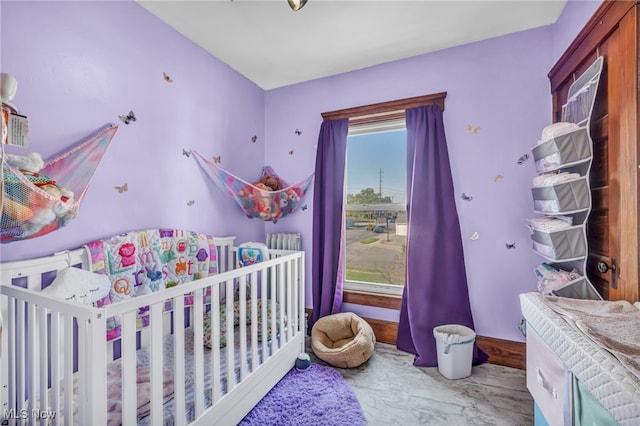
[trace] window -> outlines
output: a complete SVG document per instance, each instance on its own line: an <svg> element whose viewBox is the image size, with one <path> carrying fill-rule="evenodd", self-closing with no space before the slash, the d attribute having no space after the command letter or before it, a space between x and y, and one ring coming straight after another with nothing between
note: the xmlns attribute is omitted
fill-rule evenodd
<svg viewBox="0 0 640 426"><path fill-rule="evenodd" d="M382 165L367 162L369 170L373 172L373 177L363 177L364 181L358 182L358 166L349 164L350 160L366 156L350 150L352 143L357 140L368 140L379 134L402 132L402 143L394 145L388 152L390 160L396 149L402 150L402 169L406 174L406 139L405 110L414 107L437 104L444 112L446 92L432 94L321 113L323 119L349 118L349 138L347 142L347 162L345 174L345 236L347 234L345 278L344 288L351 291L345 292L345 301L358 304L383 307L393 309L399 309L400 297L404 288L404 267L406 263L406 195L394 191L389 185L392 181L392 167L388 161ZM366 238L358 239L356 234L352 231L361 225L359 219L368 215L373 228L384 220L385 227L378 227L379 233L370 231L368 236L380 238L378 246L385 246L388 231L389 238L398 236L403 238L402 255L405 259L401 260L395 257L385 256L388 262L391 258L391 263L377 265L378 273L358 274L365 266L364 258L369 260L373 258L374 243L357 245L363 241L367 242ZM378 202L375 207L365 206L354 197L370 187L374 195L378 194L378 200L389 196L391 202L388 207ZM392 283L395 280L384 278L392 275L386 270L401 265L402 269L401 282ZM354 253L355 248L364 250L359 258ZM361 197L369 196L371 191L365 191ZM406 190L406 184L402 184L402 191ZM390 223L387 227L387 218Z"/></svg>
<svg viewBox="0 0 640 426"><path fill-rule="evenodd" d="M390 294L401 294L405 283L407 218L406 211L406 131L404 119L363 126L351 126L347 143L345 179L345 289Z"/></svg>

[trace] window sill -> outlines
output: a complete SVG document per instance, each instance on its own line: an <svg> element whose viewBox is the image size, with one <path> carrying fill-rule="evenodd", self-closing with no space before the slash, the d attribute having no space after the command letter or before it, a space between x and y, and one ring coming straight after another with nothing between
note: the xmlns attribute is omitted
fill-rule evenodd
<svg viewBox="0 0 640 426"><path fill-rule="evenodd" d="M400 295L391 295L358 291L348 290L343 291L343 303L349 303L384 308L397 310L401 310L402 296Z"/></svg>

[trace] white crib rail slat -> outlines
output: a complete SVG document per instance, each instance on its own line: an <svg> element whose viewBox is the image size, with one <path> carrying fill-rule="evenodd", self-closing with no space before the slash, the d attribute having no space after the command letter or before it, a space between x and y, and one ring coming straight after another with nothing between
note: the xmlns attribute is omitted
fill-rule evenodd
<svg viewBox="0 0 640 426"><path fill-rule="evenodd" d="M305 308L306 304L305 297L305 257L304 252L300 252L297 262L298 266L298 276L294 286L298 290L299 298L299 303L298 308L296 311L299 316L299 330L305 336L307 332L307 325ZM306 345L304 337L301 341L301 353L306 352Z"/></svg>
<svg viewBox="0 0 640 426"><path fill-rule="evenodd" d="M16 361L16 340L15 326L11 325L16 317L16 300L10 297L6 297L5 304L6 311L4 320L5 328L3 335L6 345L3 345L3 356L6 360L4 364L2 374L6 373L8 378L7 383L7 388L3 390L6 400L6 405L3 405L2 409L12 409L16 407L17 400L16 383L17 368Z"/></svg>
<svg viewBox="0 0 640 426"><path fill-rule="evenodd" d="M24 321L25 315L25 308L26 302L22 301L17 301L17 321L19 321L17 328L16 357L16 383L17 395L16 395L18 403L17 408L19 413L28 408L25 407L26 375L27 368L26 363L27 356L25 346L25 337L27 332L26 325Z"/></svg>
<svg viewBox="0 0 640 426"><path fill-rule="evenodd" d="M212 379L212 401L213 405L217 404L221 397L221 376L220 365L221 353L219 344L220 340L220 300L218 288L214 288L212 294L210 314L211 330L211 338L210 342L212 350L210 368Z"/></svg>
<svg viewBox="0 0 640 426"><path fill-rule="evenodd" d="M150 363L150 375L152 384L150 399L151 418L150 424L155 425L162 424L163 418L162 404L163 402L163 387L156 384L163 383L163 317L162 319L163 301L150 305L150 322L151 326L150 335L150 346L151 350Z"/></svg>
<svg viewBox="0 0 640 426"><path fill-rule="evenodd" d="M137 381L136 360L136 311L130 311L123 314L121 318L121 341L122 355L120 360L122 378L121 376L122 390L121 398L122 412L122 420L123 424L127 425L136 423L137 413L137 396L136 385Z"/></svg>
<svg viewBox="0 0 640 426"><path fill-rule="evenodd" d="M48 409L48 394L47 390L48 384L48 367L47 363L48 359L47 354L48 348L47 344L48 340L47 319L47 309L38 306L37 313L37 318L39 331L39 347L40 359L39 368L40 372L39 377L39 391L40 399L39 410L46 413ZM45 425L47 421L47 417L41 417L40 423Z"/></svg>
<svg viewBox="0 0 640 426"><path fill-rule="evenodd" d="M258 341L257 337L258 331L258 320L257 322L258 315L257 308L258 286L258 272L252 272L250 282L251 287L250 290L251 318L251 358L252 362L251 367L251 372L255 372L258 366Z"/></svg>
<svg viewBox="0 0 640 426"><path fill-rule="evenodd" d="M184 367L185 361L184 314L184 297L178 296L173 299L174 309L173 313L174 317L174 346L175 350L174 359L175 363L174 368L174 385L175 413L174 411L175 424L178 426L185 424L185 409L186 405L185 398L185 372Z"/></svg>
<svg viewBox="0 0 640 426"><path fill-rule="evenodd" d="M73 390L77 392L77 400L79 403L77 404L78 422L85 424L88 422L87 404L84 402L88 395L86 382L87 378L86 342L87 344L86 335L87 331L86 328L87 324L85 322L77 321L77 346L78 350L77 355L77 363L78 371L75 373L77 377L76 382L77 389Z"/></svg>
<svg viewBox="0 0 640 426"><path fill-rule="evenodd" d="M63 333L61 331L61 324L62 320L60 312L52 312L50 316L51 336L51 350L50 357L51 361L50 365L51 373L51 392L52 396L50 405L52 412L57 413L55 418L56 424L60 424L61 414L62 401L60 397L62 391L61 388L61 384L62 372L61 374L62 360L61 337Z"/></svg>
<svg viewBox="0 0 640 426"><path fill-rule="evenodd" d="M246 275L242 275L239 280L239 328L240 350L240 382L246 378L247 374L247 350L246 346L247 336L246 305L246 293L247 279Z"/></svg>
<svg viewBox="0 0 640 426"><path fill-rule="evenodd" d="M299 307L299 301L298 278L298 259L292 259L292 279L291 283L292 293L292 306L290 311L292 332L294 336L300 331L300 326L298 313Z"/></svg>
<svg viewBox="0 0 640 426"><path fill-rule="evenodd" d="M272 266L270 269L271 278L270 283L270 293L269 306L271 313L272 322L271 339L271 350L270 354L274 354L278 347L278 340L277 335L279 330L277 328L279 325L277 321L276 311L277 289L277 266Z"/></svg>
<svg viewBox="0 0 640 426"><path fill-rule="evenodd" d="M285 312L286 300L286 292L285 288L286 272L285 270L286 266L285 262L278 265L278 284L279 288L278 292L279 312L279 319L278 330L280 337L280 347L284 346L288 339L286 331L286 320L287 320Z"/></svg>
<svg viewBox="0 0 640 426"><path fill-rule="evenodd" d="M292 272L294 260L289 260L286 264L286 272L287 276L286 280L286 304L287 322L286 326L287 334L287 342L293 338L293 332L295 324L295 319L293 315L290 315L295 312L292 308L292 295L293 289Z"/></svg>
<svg viewBox="0 0 640 426"><path fill-rule="evenodd" d="M267 322L268 298L268 269L263 269L260 271L261 275L261 282L260 297L262 302L261 305L261 310L260 314L261 318L262 334L262 364L267 360L269 351L269 347L267 329L268 320Z"/></svg>
<svg viewBox="0 0 640 426"><path fill-rule="evenodd" d="M73 356L74 350L73 333L74 317L70 314L62 314L63 332L63 337L62 335L64 349L63 350L63 374L62 383L64 398L64 421L65 425L69 425L74 424L74 409L73 398L74 394L73 377Z"/></svg>
<svg viewBox="0 0 640 426"><path fill-rule="evenodd" d="M39 352L37 344L38 342L38 328L36 322L36 306L32 304L27 304L27 337L28 335L26 352L28 355L28 386L27 390L28 394L28 401L27 406L29 419L34 420L31 416L35 409L36 409L39 372Z"/></svg>
<svg viewBox="0 0 640 426"><path fill-rule="evenodd" d="M195 400L195 418L200 417L204 410L204 355L203 351L204 347L203 336L203 292L201 289L194 292L193 315L192 325L194 332L194 339L193 344L195 371L197 372L195 376L195 390L194 394Z"/></svg>
<svg viewBox="0 0 640 426"><path fill-rule="evenodd" d="M225 280L226 300L226 348L225 346L226 354L226 366L227 380L226 384L227 386L226 391L227 395L235 386L234 350L234 343L235 339L234 330L234 302L233 298L234 290L234 280Z"/></svg>
<svg viewBox="0 0 640 426"><path fill-rule="evenodd" d="M107 393L107 382L105 374L96 374L96 372L107 372L107 364L106 317L102 311L93 312L93 316L86 323L86 332L85 336L86 342L84 346L84 353L86 369L82 376L86 384L86 395L80 395L84 397L84 405L87 407L86 424L91 424L98 425L107 423L107 398L104 397Z"/></svg>

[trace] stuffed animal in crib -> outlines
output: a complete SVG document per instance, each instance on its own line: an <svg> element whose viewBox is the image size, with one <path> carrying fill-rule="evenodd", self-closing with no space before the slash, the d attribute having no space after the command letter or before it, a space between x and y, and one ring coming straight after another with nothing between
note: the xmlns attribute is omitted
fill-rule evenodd
<svg viewBox="0 0 640 426"><path fill-rule="evenodd" d="M53 297L75 303L90 305L106 297L109 293L112 284L106 275L94 273L89 271L73 267L69 267L58 272L57 276L49 286L42 290L42 293L48 294Z"/></svg>

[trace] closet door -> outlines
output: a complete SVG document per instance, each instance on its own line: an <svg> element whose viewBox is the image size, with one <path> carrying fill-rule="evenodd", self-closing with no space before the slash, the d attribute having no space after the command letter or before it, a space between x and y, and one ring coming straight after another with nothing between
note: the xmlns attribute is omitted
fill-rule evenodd
<svg viewBox="0 0 640 426"><path fill-rule="evenodd" d="M639 161L638 150L638 26L637 5L635 1L618 1L614 2L604 2L549 74L553 100L554 121L560 121L561 107L566 102L567 92L576 75L580 75L600 54L605 60L602 77L591 122L591 135L593 142L593 159L590 177L592 196L592 210L587 222L589 254L586 274L604 299L636 301L638 297L638 168Z"/></svg>

